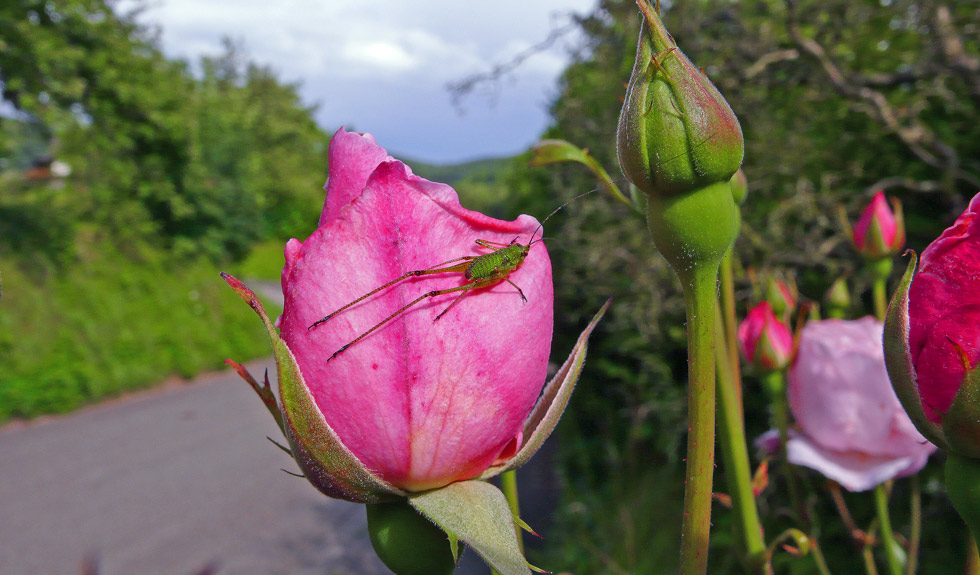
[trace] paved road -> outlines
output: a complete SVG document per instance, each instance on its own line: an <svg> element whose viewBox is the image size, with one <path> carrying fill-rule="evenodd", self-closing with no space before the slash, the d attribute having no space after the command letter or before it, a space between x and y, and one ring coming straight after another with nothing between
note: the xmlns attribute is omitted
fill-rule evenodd
<svg viewBox="0 0 980 575"><path fill-rule="evenodd" d="M383 575L389 573L369 548L363 506L325 498L304 480L284 474L279 468L297 470L293 461L264 438L280 436L275 423L251 389L230 370L89 408L67 416L0 428L0 575L76 575L85 557L98 557L100 575L169 575L194 573L209 565L217 565L217 575ZM541 518L550 517L555 501L548 453L542 453L521 473L525 515L541 533L549 528ZM465 553L457 575L489 573L473 553ZM272 361L249 363L249 370L258 377Z"/></svg>
<svg viewBox="0 0 980 575"><path fill-rule="evenodd" d="M370 549L362 506L323 498L306 481L286 475L279 468L296 469L290 459L264 438L279 433L273 420L244 382L228 372L191 385L174 386L149 395L92 408L62 419L0 430L0 573L7 575L77 574L84 556L99 555L102 575L131 574L145 575L190 573L216 561L221 575L272 574L388 574ZM261 372L262 364L251 364L253 373Z"/></svg>

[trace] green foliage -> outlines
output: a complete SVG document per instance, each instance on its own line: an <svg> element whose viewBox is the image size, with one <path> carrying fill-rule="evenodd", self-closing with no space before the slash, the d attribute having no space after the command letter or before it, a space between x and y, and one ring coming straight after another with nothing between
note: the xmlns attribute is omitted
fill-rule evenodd
<svg viewBox="0 0 980 575"><path fill-rule="evenodd" d="M459 194L462 205L468 209L478 211L497 218L506 219L513 217L510 213L516 200L514 193L502 184L514 167L514 158L490 158L450 165L434 165L406 160L416 174L432 181L444 183L453 186Z"/></svg>
<svg viewBox="0 0 980 575"><path fill-rule="evenodd" d="M0 6L0 86L3 98L17 110L17 115L0 118L0 148L7 168L23 166L26 154L37 154L39 135L52 139L48 151L72 166L73 202L79 218L94 223L99 234L132 243L150 243L172 248L181 256L207 255L215 260L243 257L254 242L269 237L288 237L308 228L318 215L325 175L327 136L315 125L311 110L300 102L295 85L281 84L270 69L246 62L239 48L228 42L223 56L203 59L196 77L187 63L167 60L157 46L151 30L141 27L130 14L116 14L104 0L61 0L53 2L18 0Z"/></svg>
<svg viewBox="0 0 980 575"><path fill-rule="evenodd" d="M792 268L804 296L818 301L832 281L862 265L836 223L838 205L855 215L879 186L905 203L910 247L920 249L951 221L957 207L976 192L980 170L978 76L960 65L980 58L977 45L964 44L960 61L953 58L944 39L976 31L975 4L900 0L884 2L754 0L749 2L699 0L663 4L666 27L693 62L705 71L734 108L745 134L748 199L743 208L743 233L737 244L737 297L745 306L753 296L747 271ZM614 296L613 306L591 341L590 360L561 427L561 469L567 487L565 499L577 514L565 513L556 529L555 555L580 558L564 570L603 573L670 573L670 566L634 563L623 545L621 529L579 528L581 522L595 527L621 514L624 497L653 517L673 502L670 492L640 502L630 481L651 464L664 468L662 482L644 486L650 492L682 479L676 471L684 443L685 373L683 302L677 282L651 246L645 223L609 200L594 194L572 205L550 222L545 234L558 239L548 245L555 263L556 313L555 356L570 346L569 338L606 296ZM578 19L586 38L562 77L560 94L552 106L553 124L543 138L562 138L587 149L616 177L615 132L626 80L630 77L640 19L633 0L603 0L595 11ZM540 215L556 205L555 190L565 199L597 186L594 176L578 165L516 169L507 185L524 201L520 211ZM849 536L824 498L821 509L833 573L856 570ZM726 548L726 511L716 506L712 573L738 572ZM962 540L923 544L929 556L920 573L946 573ZM745 389L750 438L767 429L767 406ZM841 72L845 83L835 86L809 40L817 42ZM953 519L939 502L927 511L935 521L951 526ZM853 512L866 527L874 511L857 503ZM765 503L774 515L787 505L779 497ZM950 9L951 29L941 34L942 9ZM852 284L860 294L870 286L855 272ZM901 510L909 494L899 487L894 508ZM606 557L601 565L582 554L584 548ZM907 517L897 510L895 524L906 525ZM724 491L723 475L717 476L717 491ZM780 573L791 562L783 556ZM882 114L893 113L895 125Z"/></svg>
<svg viewBox="0 0 980 575"><path fill-rule="evenodd" d="M215 263L244 259L257 242L277 243L251 259L247 269L267 278L277 278L283 238L307 233L320 213L328 138L312 119L313 110L301 103L295 85L281 83L270 69L247 62L238 46L226 42L225 53L193 65L163 57L154 31L137 24L134 14L117 12L107 0L15 0L0 4L0 91L6 111L0 118L0 246L4 278L0 318L0 420L70 410L79 405L153 383L176 373L184 377L221 366L224 358L246 359L269 351L252 315L218 278ZM72 170L66 177L50 160L67 164Z"/></svg>
<svg viewBox="0 0 980 575"><path fill-rule="evenodd" d="M96 256L92 260L80 261L40 281L27 271L36 265L35 260L3 259L3 297L0 301L0 419L66 412L93 401L150 385L174 374L187 378L204 370L222 368L225 357L247 358L269 353L267 336L259 327L253 312L221 281L214 265L205 260L182 261L179 267L167 256L157 252L148 254L153 258L137 263L107 245L93 246Z"/></svg>

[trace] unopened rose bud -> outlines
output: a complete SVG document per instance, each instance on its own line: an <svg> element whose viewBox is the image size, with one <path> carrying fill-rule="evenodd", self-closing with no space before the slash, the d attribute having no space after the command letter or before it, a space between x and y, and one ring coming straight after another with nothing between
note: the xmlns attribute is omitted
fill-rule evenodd
<svg viewBox="0 0 980 575"><path fill-rule="evenodd" d="M980 345L980 241L980 193L959 218L922 252L920 269L913 276L915 261L910 265L889 309L885 339L886 357L892 382L900 399L922 433L935 442L962 456L980 458Z"/></svg>
<svg viewBox="0 0 980 575"><path fill-rule="evenodd" d="M743 137L739 123L729 104L703 72L679 49L665 28L659 16L645 1L638 2L644 15L635 63L620 116L618 132L618 153L622 168L628 179L649 195L670 195L689 191L717 182L727 182L740 166L744 150Z"/></svg>
<svg viewBox="0 0 980 575"><path fill-rule="evenodd" d="M790 282L771 276L767 284L766 299L771 304L774 313L785 321L789 319L789 315L795 311L799 294L797 287L794 282Z"/></svg>
<svg viewBox="0 0 980 575"><path fill-rule="evenodd" d="M793 350L793 337L788 327L779 320L769 302L765 301L753 307L739 327L737 335L744 358L750 364L768 371L779 370L784 368L791 362Z"/></svg>
<svg viewBox="0 0 980 575"><path fill-rule="evenodd" d="M853 229L852 240L855 247L864 257L871 260L891 257L901 252L905 242L905 234L904 223L900 203L893 199L891 208L882 191L878 191L873 198L869 205L865 208Z"/></svg>
<svg viewBox="0 0 980 575"><path fill-rule="evenodd" d="M659 16L645 0L637 0L643 16L635 64L620 116L617 134L617 149L621 168L628 179L647 196L647 221L655 245L679 275L685 276L705 266L717 265L734 240L739 228L738 211L734 201L730 179L741 164L744 148L740 125L729 105L710 81L679 49L665 28Z"/></svg>

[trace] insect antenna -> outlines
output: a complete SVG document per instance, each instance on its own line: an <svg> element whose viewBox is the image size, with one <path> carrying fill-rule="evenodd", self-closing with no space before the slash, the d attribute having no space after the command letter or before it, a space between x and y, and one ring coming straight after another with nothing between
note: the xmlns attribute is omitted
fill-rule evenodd
<svg viewBox="0 0 980 575"><path fill-rule="evenodd" d="M545 238L541 238L535 241L534 236L538 231L543 229L543 224L545 223L553 216L571 203L583 197L604 189L603 187L597 187L578 195L568 200L557 207L540 222L539 225L532 234L528 245L529 247L535 243L543 240Z"/></svg>

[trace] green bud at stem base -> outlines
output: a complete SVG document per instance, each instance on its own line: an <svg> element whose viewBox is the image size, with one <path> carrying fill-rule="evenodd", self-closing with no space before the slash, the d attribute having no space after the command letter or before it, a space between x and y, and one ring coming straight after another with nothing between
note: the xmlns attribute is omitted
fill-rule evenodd
<svg viewBox="0 0 980 575"><path fill-rule="evenodd" d="M738 233L738 209L733 200L729 181L724 181L705 186L687 193L667 196L650 196L647 214L648 226L656 246L683 280L689 276L695 268L704 265L718 265Z"/></svg>
<svg viewBox="0 0 980 575"><path fill-rule="evenodd" d="M373 504L366 504L369 535L374 550L385 565L397 575L451 575L455 569L456 564L447 534L429 520L421 515L405 501Z"/></svg>

